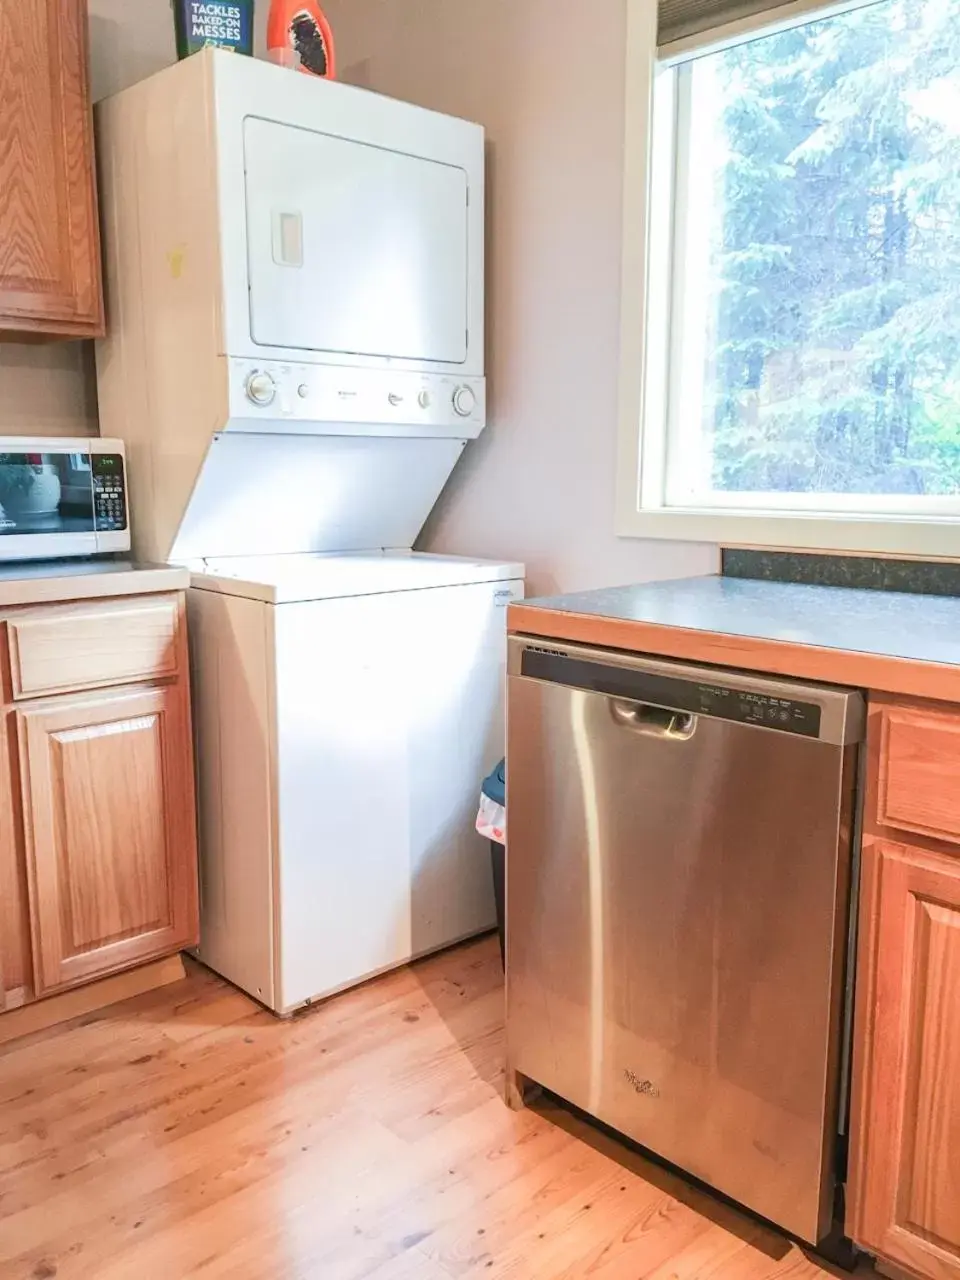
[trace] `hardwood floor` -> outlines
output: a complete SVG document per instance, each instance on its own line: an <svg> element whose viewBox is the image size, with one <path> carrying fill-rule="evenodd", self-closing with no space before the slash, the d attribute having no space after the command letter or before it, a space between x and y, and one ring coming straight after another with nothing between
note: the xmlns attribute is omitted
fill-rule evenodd
<svg viewBox="0 0 960 1280"><path fill-rule="evenodd" d="M217 1280L479 1280L807 1280L829 1274L779 1237L625 1150L554 1106L513 1114L502 1103L502 984L496 942L484 940L387 977L282 1023L203 969L192 967L187 979L0 1051L0 1276L5 1280Z"/></svg>

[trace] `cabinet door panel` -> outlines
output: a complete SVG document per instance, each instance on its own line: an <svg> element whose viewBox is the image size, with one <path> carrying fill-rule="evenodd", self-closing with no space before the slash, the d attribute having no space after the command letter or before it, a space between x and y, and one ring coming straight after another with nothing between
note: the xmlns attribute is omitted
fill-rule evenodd
<svg viewBox="0 0 960 1280"><path fill-rule="evenodd" d="M950 906L914 898L915 957L914 968L915 995L908 995L910 1019L905 1082L908 1092L903 1159L904 1181L902 1211L905 1222L960 1256L960 881L951 887L955 900Z"/></svg>
<svg viewBox="0 0 960 1280"><path fill-rule="evenodd" d="M0 49L3 53L3 74L0 78L0 330L84 336L102 332L102 298L99 241L94 188L92 131L89 100L85 0L0 0Z"/></svg>
<svg viewBox="0 0 960 1280"><path fill-rule="evenodd" d="M960 1278L960 1032L960 867L950 858L872 839L864 850L863 941L859 958L856 1060L858 1106L855 1110L853 1135L855 1176L851 1231L859 1244L923 1275L949 1280Z"/></svg>
<svg viewBox="0 0 960 1280"><path fill-rule="evenodd" d="M108 694L96 700L58 702L19 712L21 752L37 988L39 993L89 978L196 942L197 919L192 766L184 688L171 688Z"/></svg>

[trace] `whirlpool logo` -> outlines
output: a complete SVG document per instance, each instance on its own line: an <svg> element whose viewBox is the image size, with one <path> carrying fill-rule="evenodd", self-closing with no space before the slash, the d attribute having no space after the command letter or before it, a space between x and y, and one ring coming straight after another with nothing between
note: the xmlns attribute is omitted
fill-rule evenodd
<svg viewBox="0 0 960 1280"><path fill-rule="evenodd" d="M654 1098L660 1098L660 1089L653 1081L638 1076L635 1072L628 1068L624 1069L624 1077L638 1095Z"/></svg>

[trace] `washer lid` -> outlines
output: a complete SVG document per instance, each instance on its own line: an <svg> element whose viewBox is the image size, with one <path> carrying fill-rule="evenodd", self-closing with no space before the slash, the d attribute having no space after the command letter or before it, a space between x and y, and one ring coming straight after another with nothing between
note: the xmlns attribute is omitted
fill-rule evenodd
<svg viewBox="0 0 960 1280"><path fill-rule="evenodd" d="M209 558L287 556L302 554L362 552L369 548L411 547L462 453L464 438L412 438L316 434L273 435L230 430L212 437L198 474L168 445L160 446L158 477L171 477L172 492L165 497L164 510L177 511L172 545L164 557L183 564ZM176 502L187 502L181 515ZM329 431L331 423L323 423L320 431Z"/></svg>
<svg viewBox="0 0 960 1280"><path fill-rule="evenodd" d="M360 596L510 580L523 580L523 565L416 553L409 551L370 551L346 554L298 554L251 557L224 557L189 563L193 588L256 599L278 604Z"/></svg>

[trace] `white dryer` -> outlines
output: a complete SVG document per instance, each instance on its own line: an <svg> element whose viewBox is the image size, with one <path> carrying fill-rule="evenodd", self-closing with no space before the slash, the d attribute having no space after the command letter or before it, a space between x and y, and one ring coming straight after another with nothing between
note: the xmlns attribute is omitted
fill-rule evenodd
<svg viewBox="0 0 960 1280"><path fill-rule="evenodd" d="M394 489L413 484L408 509L418 530L464 448L485 427L484 326L484 131L480 126L342 84L295 74L264 62L209 48L97 105L96 112L109 329L96 348L101 429L126 440L138 554L157 560L267 551L364 549L351 528L338 533L326 516L355 497L357 478L373 477L368 500L386 472ZM291 484L293 439L299 438L295 471L314 485L317 527L304 530L305 508L284 504L294 523L255 521L256 508L240 506L231 489L238 474L246 486L267 455L263 443L282 440L270 472ZM387 529L368 546L392 546ZM215 545L205 542L212 521L217 524ZM272 500L265 483L259 501Z"/></svg>

